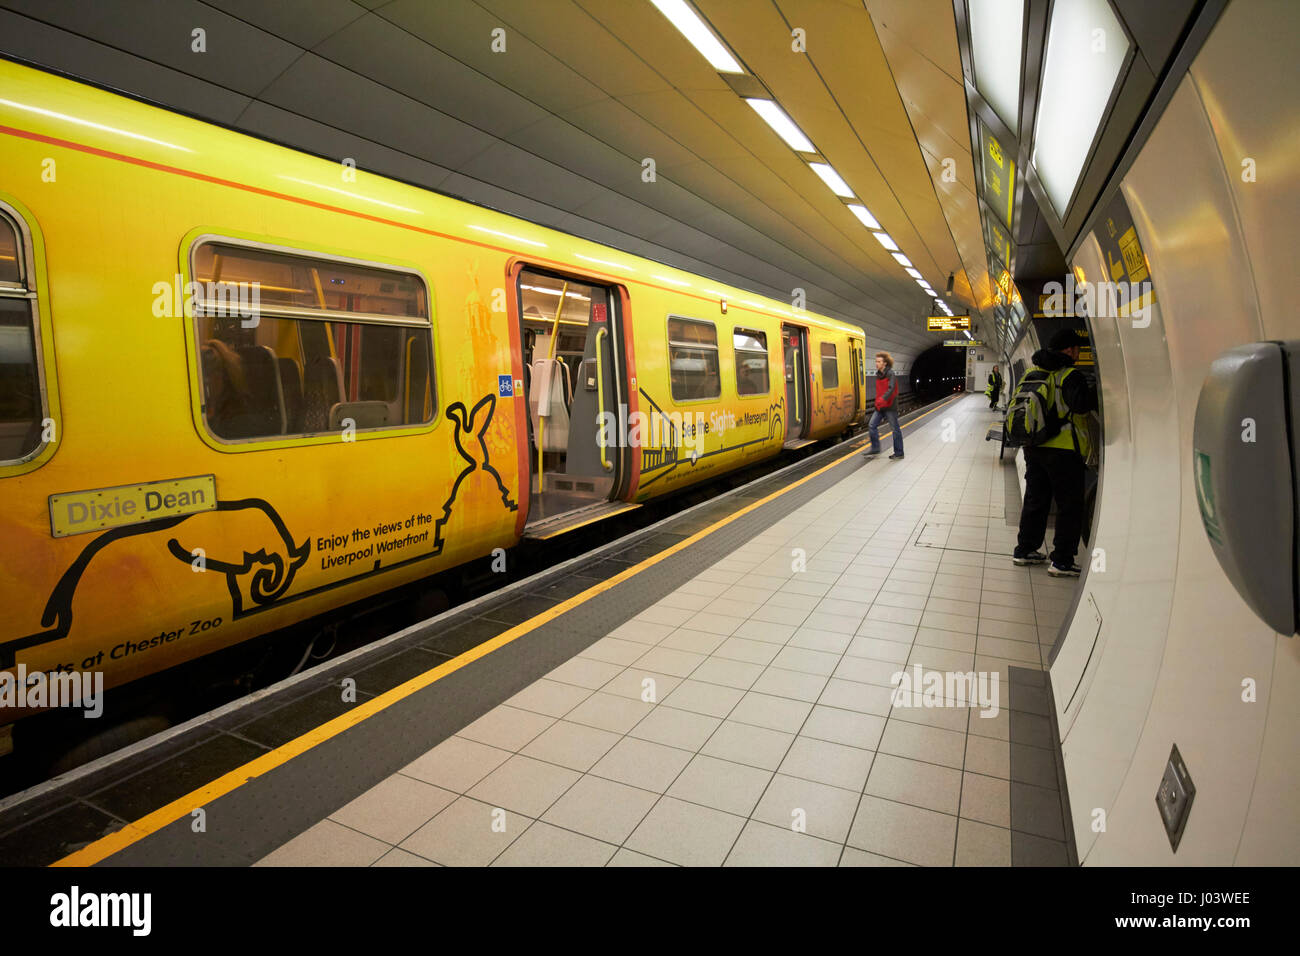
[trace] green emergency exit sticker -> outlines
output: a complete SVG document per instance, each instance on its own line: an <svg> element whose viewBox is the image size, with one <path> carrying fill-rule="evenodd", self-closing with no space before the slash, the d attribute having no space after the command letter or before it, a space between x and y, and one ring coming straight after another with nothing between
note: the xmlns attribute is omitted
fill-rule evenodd
<svg viewBox="0 0 1300 956"><path fill-rule="evenodd" d="M1211 466L1210 457L1204 453L1194 449L1194 463L1196 494L1203 525L1209 538L1216 544L1223 545L1223 542L1211 476Z"/></svg>

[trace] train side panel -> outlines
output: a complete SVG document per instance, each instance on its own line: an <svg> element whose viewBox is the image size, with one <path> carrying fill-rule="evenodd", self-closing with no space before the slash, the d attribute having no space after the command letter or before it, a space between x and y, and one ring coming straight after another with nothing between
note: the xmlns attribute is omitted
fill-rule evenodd
<svg viewBox="0 0 1300 956"><path fill-rule="evenodd" d="M43 236L58 377L60 442L55 454L37 470L1 478L7 527L0 550L0 598L6 606L0 648L29 670L98 670L111 687L513 544L519 495L514 398L502 394L501 377L518 377L504 314L489 311L484 284L503 267L498 253L325 209L182 176L45 142L7 136L3 164L5 183L38 182L20 196ZM195 233L252 238L302 251L405 266L423 273L429 286L436 359L434 420L422 427L354 435L225 445L210 433L196 404L199 377L190 304L171 292L189 281L184 237ZM120 497L106 489L209 476L212 485L178 484L171 495L202 498L180 517L95 529L94 515L66 536L52 537L51 495L99 491L104 508ZM330 164L281 150L285 174L322 178ZM47 157L57 163L58 182L39 185L38 173ZM66 525L82 512L55 514ZM84 494L66 506L86 510Z"/></svg>
<svg viewBox="0 0 1300 956"><path fill-rule="evenodd" d="M4 532L0 537L0 669L103 671L111 687L485 555L517 542L528 499L528 438L519 329L509 310L510 263L523 253L540 267L585 274L607 251L595 244L417 188L381 179L11 63L0 62L6 100L0 107L0 200L19 210L36 246L53 440L28 461L0 466ZM627 436L640 475L625 496L637 500L663 495L778 453L787 434L781 331L783 316L840 349L852 327L730 294L730 310L684 272L668 287L606 274L592 279L627 288L630 408L643 414ZM366 419L384 401L363 401L367 329L392 325L388 312L356 319L279 318L245 332L196 318L189 282L217 280L216 257L200 264L204 243L395 273L424 287L432 376L426 418L405 394L405 417ZM285 359L326 326L330 355L350 389L329 429L289 427L289 400L282 399L281 426L231 439L215 432L210 420L232 375ZM840 384L814 392L813 434L830 436L843 429L847 364L839 355ZM318 312L334 301L360 302L340 273L314 289ZM152 494L166 505L160 517L126 514ZM313 295L309 281L278 293ZM408 351L402 385L415 381ZM684 341L669 345L671 317ZM249 365L225 364L233 351Z"/></svg>
<svg viewBox="0 0 1300 956"><path fill-rule="evenodd" d="M631 499L644 502L780 453L785 433L784 394L780 358L780 324L771 315L733 306L723 315L716 304L644 286L633 290L638 397L644 416L639 434L630 436L640 444L640 477ZM737 329L741 336L756 333L767 343L766 371L745 367L743 352L738 369L736 342ZM737 381L746 377L748 394L740 394Z"/></svg>

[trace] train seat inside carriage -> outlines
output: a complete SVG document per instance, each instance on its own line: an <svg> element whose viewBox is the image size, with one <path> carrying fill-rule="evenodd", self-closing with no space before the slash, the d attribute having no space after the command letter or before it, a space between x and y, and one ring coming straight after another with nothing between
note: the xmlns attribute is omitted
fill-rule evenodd
<svg viewBox="0 0 1300 956"><path fill-rule="evenodd" d="M234 439L339 429L332 421L352 416L361 429L389 423L386 403L345 403L341 372L334 357L321 356L309 361L305 375L296 358L276 355L268 346L242 346L234 349L219 339L209 339L201 349L206 419L218 438ZM382 417L370 408L356 410L355 406L385 405Z"/></svg>
<svg viewBox="0 0 1300 956"><path fill-rule="evenodd" d="M211 428L219 437L233 439L283 433L286 419L282 373L275 355L269 348L254 346L233 347L214 337L206 341L201 350L206 416Z"/></svg>
<svg viewBox="0 0 1300 956"><path fill-rule="evenodd" d="M329 409L328 430L335 431L342 429L349 420L353 423L353 427L359 429L380 427L388 425L390 421L390 408L387 402L372 400L368 401L344 402L335 404Z"/></svg>

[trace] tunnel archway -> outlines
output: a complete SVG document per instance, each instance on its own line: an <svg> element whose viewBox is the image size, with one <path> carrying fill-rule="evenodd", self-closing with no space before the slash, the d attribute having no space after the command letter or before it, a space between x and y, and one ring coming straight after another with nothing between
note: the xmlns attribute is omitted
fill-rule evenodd
<svg viewBox="0 0 1300 956"><path fill-rule="evenodd" d="M912 394L923 404L935 401L964 389L965 381L965 350L938 344L919 354L913 362L909 374Z"/></svg>

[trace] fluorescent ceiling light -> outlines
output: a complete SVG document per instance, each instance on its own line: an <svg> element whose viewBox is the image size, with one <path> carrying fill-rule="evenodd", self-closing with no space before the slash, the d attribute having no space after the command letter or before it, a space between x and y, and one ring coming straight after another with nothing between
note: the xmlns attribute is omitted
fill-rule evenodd
<svg viewBox="0 0 1300 956"><path fill-rule="evenodd" d="M883 232L872 233L885 249L895 251L899 248L892 238Z"/></svg>
<svg viewBox="0 0 1300 956"><path fill-rule="evenodd" d="M1037 115L1032 161L1057 215L1063 220L1130 45L1107 0L1073 0L1052 6Z"/></svg>
<svg viewBox="0 0 1300 956"><path fill-rule="evenodd" d="M918 280L923 278L921 274L916 269L912 268L906 268L905 270L907 274L913 278Z"/></svg>
<svg viewBox="0 0 1300 956"><path fill-rule="evenodd" d="M821 163L809 163L812 169L837 196L849 198L854 195L851 189L833 168L827 164Z"/></svg>
<svg viewBox="0 0 1300 956"><path fill-rule="evenodd" d="M849 204L848 208L866 227L873 230L877 230L881 228L877 221L863 205L857 204Z"/></svg>
<svg viewBox="0 0 1300 956"><path fill-rule="evenodd" d="M977 89L1013 133L1018 132L1024 0L969 0L967 5L971 38L971 49Z"/></svg>
<svg viewBox="0 0 1300 956"><path fill-rule="evenodd" d="M563 295L569 298L584 301L590 301L590 297L562 289L558 289L525 284L520 286L521 289L533 291L549 295L559 296Z"/></svg>
<svg viewBox="0 0 1300 956"><path fill-rule="evenodd" d="M905 255L900 252L893 252L893 257L898 263L906 268L912 267L913 263Z"/></svg>
<svg viewBox="0 0 1300 956"><path fill-rule="evenodd" d="M815 153L816 149L811 142L774 101L762 99L746 98L747 102L790 147L800 152Z"/></svg>
<svg viewBox="0 0 1300 956"><path fill-rule="evenodd" d="M731 54L692 8L683 0L650 0L659 10L709 62L719 72L739 74L745 72Z"/></svg>

